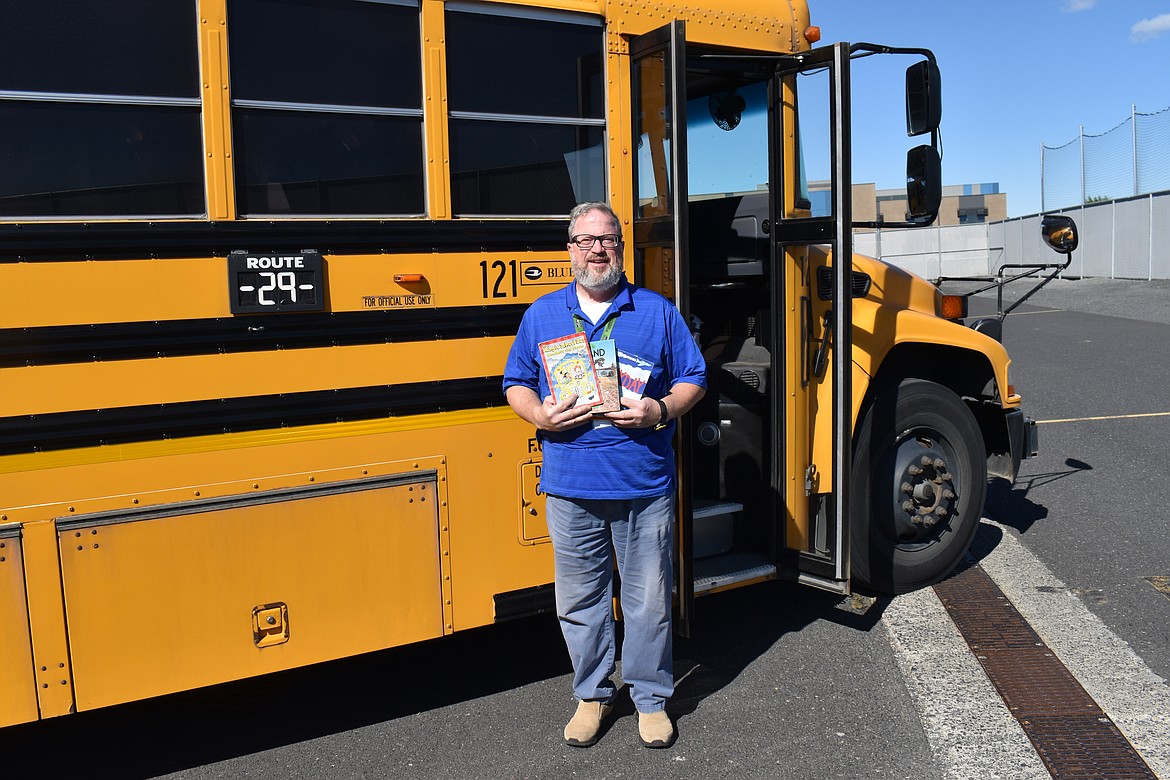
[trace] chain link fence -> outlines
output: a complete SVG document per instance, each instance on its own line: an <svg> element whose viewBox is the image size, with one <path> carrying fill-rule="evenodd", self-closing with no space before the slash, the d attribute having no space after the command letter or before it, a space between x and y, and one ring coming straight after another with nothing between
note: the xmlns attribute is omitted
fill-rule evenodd
<svg viewBox="0 0 1170 780"><path fill-rule="evenodd" d="M1170 107L1151 113L1138 112L1134 106L1131 116L1113 128L1101 134L1085 134L1082 126L1080 136L1058 147L1041 146L1041 208L1044 212L1165 190L1170 190Z"/></svg>

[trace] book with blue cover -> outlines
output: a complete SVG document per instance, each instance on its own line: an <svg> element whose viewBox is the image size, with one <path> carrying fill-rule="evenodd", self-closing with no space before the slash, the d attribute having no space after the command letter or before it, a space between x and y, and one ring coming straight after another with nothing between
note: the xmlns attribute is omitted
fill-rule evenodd
<svg viewBox="0 0 1170 780"><path fill-rule="evenodd" d="M643 395L653 369L653 364L637 356L618 350L618 360L620 373L621 395L632 399L640 399Z"/></svg>

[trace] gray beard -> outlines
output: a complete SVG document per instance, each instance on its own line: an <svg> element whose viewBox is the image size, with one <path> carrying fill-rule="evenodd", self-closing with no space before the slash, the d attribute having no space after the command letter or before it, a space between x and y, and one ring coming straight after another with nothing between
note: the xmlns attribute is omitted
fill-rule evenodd
<svg viewBox="0 0 1170 780"><path fill-rule="evenodd" d="M587 265L573 269L573 275L578 285L592 291L604 291L616 287L624 276L624 269L613 265L608 266L605 272L595 275Z"/></svg>

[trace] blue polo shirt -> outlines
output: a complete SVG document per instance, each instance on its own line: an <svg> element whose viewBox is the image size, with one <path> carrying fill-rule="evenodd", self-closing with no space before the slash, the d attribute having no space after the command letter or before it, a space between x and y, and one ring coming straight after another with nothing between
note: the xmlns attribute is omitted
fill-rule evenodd
<svg viewBox="0 0 1170 780"><path fill-rule="evenodd" d="M502 388L519 385L533 389L543 401L551 392L541 364L538 343L575 333L574 313L583 321L588 339L597 341L609 320L615 320L610 335L620 351L636 356L654 365L643 396L662 398L678 381L706 387L705 362L678 308L660 294L625 283L598 322L593 323L580 307L575 283L540 297L526 311L506 363ZM672 491L675 465L672 442L675 426L673 419L664 429L625 429L615 426L595 427L587 423L563 432L537 432L543 451L541 490L565 498L601 498L624 499L664 496Z"/></svg>

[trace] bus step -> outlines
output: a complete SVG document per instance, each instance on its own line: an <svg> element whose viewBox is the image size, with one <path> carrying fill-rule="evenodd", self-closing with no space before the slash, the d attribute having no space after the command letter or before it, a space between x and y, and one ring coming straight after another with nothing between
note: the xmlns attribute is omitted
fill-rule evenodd
<svg viewBox="0 0 1170 780"><path fill-rule="evenodd" d="M699 500L694 502L693 511L693 555L696 559L728 553L732 549L733 537L734 515L743 509L742 503L730 501L707 501Z"/></svg>
<svg viewBox="0 0 1170 780"><path fill-rule="evenodd" d="M702 518L733 514L743 509L743 504L738 502L728 501L694 500L692 518Z"/></svg>
<svg viewBox="0 0 1170 780"><path fill-rule="evenodd" d="M709 594L766 580L777 578L777 567L765 555L750 553L730 553L694 561L694 595Z"/></svg>

